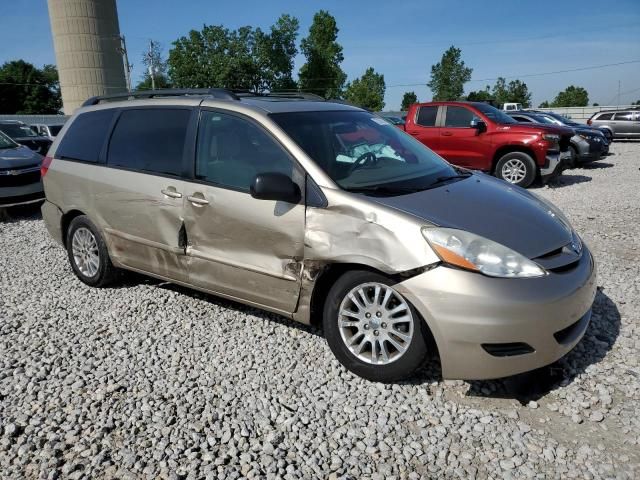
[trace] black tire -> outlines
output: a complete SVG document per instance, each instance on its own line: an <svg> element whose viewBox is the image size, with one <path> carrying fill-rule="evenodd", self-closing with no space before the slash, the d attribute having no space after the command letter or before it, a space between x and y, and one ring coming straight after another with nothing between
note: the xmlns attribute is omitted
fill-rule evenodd
<svg viewBox="0 0 640 480"><path fill-rule="evenodd" d="M511 152L502 156L497 162L495 170L495 176L512 184L525 188L531 185L534 181L536 177L537 171L536 165L532 157L526 153L522 152ZM505 172L503 170L510 161L516 162L522 165L524 169L524 176L517 181L513 181L508 175L505 179Z"/></svg>
<svg viewBox="0 0 640 480"><path fill-rule="evenodd" d="M117 275L117 270L113 265L110 259L106 245L102 236L97 228L86 215L81 215L74 218L71 222L67 231L66 244L69 262L76 276L84 283L93 287L103 287L107 286L113 282ZM97 270L94 275L89 275L82 272L79 264L74 255L74 250L73 241L75 233L82 228L90 231L94 238L97 246L98 265Z"/></svg>
<svg viewBox="0 0 640 480"><path fill-rule="evenodd" d="M567 167L570 168L576 168L578 165L578 154L576 148L572 145L569 146L569 151L571 156L567 162Z"/></svg>
<svg viewBox="0 0 640 480"><path fill-rule="evenodd" d="M335 283L329 291L324 305L323 316L323 323L324 333L329 346L336 357L344 367L359 376L372 381L381 382L395 382L409 377L424 363L428 350L428 328L422 318L412 305L394 290L398 297L404 301L410 310L410 319L404 328L409 328L407 324L412 323L411 338L406 344L406 350L394 360L388 363L380 364L367 363L351 352L342 336L339 324L339 312L341 304L350 291L362 284L375 283L392 286L394 281L378 273L367 271L350 271L341 276ZM385 352L389 352L394 348L383 338L393 327L381 332L379 344L386 343ZM393 306L395 298L391 296L392 300L387 305ZM373 342L369 342L370 349L367 355L371 355L371 350ZM397 355L400 351L392 352ZM381 347L377 346L378 352Z"/></svg>

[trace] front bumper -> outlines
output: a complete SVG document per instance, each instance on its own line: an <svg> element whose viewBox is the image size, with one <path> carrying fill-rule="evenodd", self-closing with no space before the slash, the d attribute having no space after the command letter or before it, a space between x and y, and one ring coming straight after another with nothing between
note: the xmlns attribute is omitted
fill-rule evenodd
<svg viewBox="0 0 640 480"><path fill-rule="evenodd" d="M540 168L540 174L542 182L546 183L552 179L560 175L566 167L566 163L570 157L567 152L562 153L558 152L548 152L545 157L545 166Z"/></svg>
<svg viewBox="0 0 640 480"><path fill-rule="evenodd" d="M397 284L395 288L411 302L421 314L431 330L439 350L443 378L460 379L486 379L503 377L535 369L552 363L565 355L580 341L588 326L591 306L596 292L596 268L592 257L585 245L583 254L577 265L567 272L550 273L544 277L527 279L502 279L442 266L431 270ZM532 348L531 353L502 356L488 353L482 345L526 344Z"/></svg>
<svg viewBox="0 0 640 480"><path fill-rule="evenodd" d="M39 181L31 184L17 186L5 187L0 187L0 208L3 208L40 202L45 198L42 182Z"/></svg>

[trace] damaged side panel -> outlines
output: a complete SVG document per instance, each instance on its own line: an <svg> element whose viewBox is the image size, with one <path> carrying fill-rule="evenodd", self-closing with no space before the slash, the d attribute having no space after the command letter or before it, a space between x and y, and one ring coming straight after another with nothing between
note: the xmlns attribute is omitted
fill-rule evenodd
<svg viewBox="0 0 640 480"><path fill-rule="evenodd" d="M327 265L338 263L348 263L365 265L390 275L400 274L414 271L419 273L421 268L437 263L439 259L428 245L421 232L421 227L425 222L403 213L376 203L371 200L358 198L351 194L326 188L322 190L327 197L328 203L327 208L308 208L306 214L305 249L300 301L294 318L304 323L310 323L310 302L316 280Z"/></svg>

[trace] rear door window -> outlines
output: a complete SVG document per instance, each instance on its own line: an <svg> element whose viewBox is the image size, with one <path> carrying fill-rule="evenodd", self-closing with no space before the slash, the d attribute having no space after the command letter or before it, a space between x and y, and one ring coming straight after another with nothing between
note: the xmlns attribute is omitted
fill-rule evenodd
<svg viewBox="0 0 640 480"><path fill-rule="evenodd" d="M465 127L470 129L472 120L477 117L473 112L466 108L457 106L447 106L445 121L445 127L463 128Z"/></svg>
<svg viewBox="0 0 640 480"><path fill-rule="evenodd" d="M611 120L613 115L612 113L604 113L606 114L602 114L597 117L596 120Z"/></svg>
<svg viewBox="0 0 640 480"><path fill-rule="evenodd" d="M182 163L188 125L192 110L183 108L152 108L148 109L127 109L123 110L116 124L109 144L107 165L139 171L167 175L179 176L182 171Z"/></svg>
<svg viewBox="0 0 640 480"><path fill-rule="evenodd" d="M419 108L417 117L416 122L419 126L428 127L434 127L436 123L436 119L438 110L438 106L424 106Z"/></svg>
<svg viewBox="0 0 640 480"><path fill-rule="evenodd" d="M614 120L619 121L631 121L632 119L632 113L630 112L620 112L615 114L614 119Z"/></svg>
<svg viewBox="0 0 640 480"><path fill-rule="evenodd" d="M56 158L94 163L99 161L100 154L109 130L116 109L106 109L93 111L80 114L69 127L66 133L62 139L55 153Z"/></svg>

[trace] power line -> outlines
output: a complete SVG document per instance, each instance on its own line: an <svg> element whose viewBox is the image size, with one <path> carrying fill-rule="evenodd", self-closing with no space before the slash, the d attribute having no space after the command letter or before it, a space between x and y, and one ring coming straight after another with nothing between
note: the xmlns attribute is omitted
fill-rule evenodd
<svg viewBox="0 0 640 480"><path fill-rule="evenodd" d="M470 82L480 82L493 81L499 78L511 79L514 78L526 78L573 72L597 69L610 67L629 64L640 63L640 60L633 60L629 61L606 64L569 69L546 72L525 74L479 79L471 79ZM420 83L404 84L387 85L386 88L420 86L426 85L424 81Z"/></svg>

